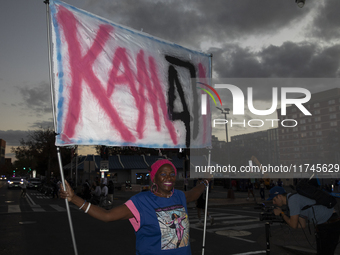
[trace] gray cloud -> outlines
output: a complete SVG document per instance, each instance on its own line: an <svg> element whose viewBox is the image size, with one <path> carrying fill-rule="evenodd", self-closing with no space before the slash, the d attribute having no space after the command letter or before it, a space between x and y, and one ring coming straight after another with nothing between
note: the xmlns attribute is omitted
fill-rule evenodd
<svg viewBox="0 0 340 255"><path fill-rule="evenodd" d="M50 121L38 121L34 123L31 126L30 124L30 128L36 129L38 128L42 128L44 129L49 128L53 128L54 124L52 120Z"/></svg>
<svg viewBox="0 0 340 255"><path fill-rule="evenodd" d="M48 128L53 128L53 121L38 121L30 125L30 130L22 131L24 130L9 130L3 131L5 130L0 130L0 138L6 141L6 145L11 146L19 146L20 144L20 140L22 139L26 140L28 136L29 131L38 129L43 128L43 129Z"/></svg>
<svg viewBox="0 0 340 255"><path fill-rule="evenodd" d="M35 87L29 87L19 88L21 94L24 100L23 105L34 112L34 114L41 118L42 114L48 113L52 111L51 108L51 102L50 87L48 83L42 82L41 84Z"/></svg>
<svg viewBox="0 0 340 255"><path fill-rule="evenodd" d="M299 9L293 1L261 1L245 0L241 1L227 0L229 1L221 0L207 1L203 0L189 1L185 0L169 1L136 1L132 0L122 1L104 1L92 0L86 5L92 9L95 8L98 14L116 22L133 28L137 30L143 29L143 31L152 35L181 44L188 47L198 47L202 41L209 41L220 42L240 39L254 35L258 36L264 34L274 34L280 29L298 22L311 12L317 3L311 2L303 9Z"/></svg>
<svg viewBox="0 0 340 255"><path fill-rule="evenodd" d="M301 42L301 43L286 42L279 46L275 46L271 45L258 52L254 52L247 48L242 48L235 44L227 44L220 48L214 48L210 49L214 57L214 70L219 77L241 77L245 78L266 77L276 77L285 78L289 77L300 78L310 77L321 78L332 78L340 76L339 68L340 66L340 44L323 48L314 43Z"/></svg>
<svg viewBox="0 0 340 255"><path fill-rule="evenodd" d="M339 31L340 23L340 17L339 13L340 5L340 1L334 0L328 0L323 2L325 3L321 6L317 15L310 27L312 36L320 37L326 40L333 39L338 39L340 34L340 29Z"/></svg>
<svg viewBox="0 0 340 255"><path fill-rule="evenodd" d="M28 131L16 130L8 130L6 131L0 130L0 138L6 141L6 145L9 146L19 146L20 144L20 139L26 139L28 134Z"/></svg>

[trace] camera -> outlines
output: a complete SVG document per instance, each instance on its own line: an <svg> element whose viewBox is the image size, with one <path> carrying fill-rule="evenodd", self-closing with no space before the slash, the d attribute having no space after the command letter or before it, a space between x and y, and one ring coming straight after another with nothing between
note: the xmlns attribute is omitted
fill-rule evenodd
<svg viewBox="0 0 340 255"><path fill-rule="evenodd" d="M280 216L276 216L273 212L261 212L259 217L260 221L267 221L271 223L285 223L284 219Z"/></svg>
<svg viewBox="0 0 340 255"><path fill-rule="evenodd" d="M264 204L259 204L253 209L261 209L262 211L259 216L259 220L262 221L266 221L270 223L285 223L284 219L280 216L276 216L273 211L275 208L275 206L267 206L263 203Z"/></svg>

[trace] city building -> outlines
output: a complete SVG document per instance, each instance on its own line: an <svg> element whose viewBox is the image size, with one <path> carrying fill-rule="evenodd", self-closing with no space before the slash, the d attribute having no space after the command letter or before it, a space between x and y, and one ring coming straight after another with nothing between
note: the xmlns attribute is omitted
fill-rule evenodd
<svg viewBox="0 0 340 255"><path fill-rule="evenodd" d="M298 165L324 163L339 163L339 151L340 125L339 121L340 113L340 89L336 88L312 94L310 101L302 105L312 114L307 116L295 105L287 107L285 116L281 116L281 109L277 109L278 117L282 123L278 127L280 155L281 164L286 165Z"/></svg>
<svg viewBox="0 0 340 255"><path fill-rule="evenodd" d="M279 156L279 150L278 129L276 128L267 130L261 131L245 134L233 136L231 138L231 144L230 146L232 150L237 152L238 155L242 154L243 158L244 164L248 163L252 156L256 157L260 162L262 164L278 165L280 157Z"/></svg>
<svg viewBox="0 0 340 255"><path fill-rule="evenodd" d="M6 141L2 139L0 139L0 164L5 164L5 153L6 145Z"/></svg>

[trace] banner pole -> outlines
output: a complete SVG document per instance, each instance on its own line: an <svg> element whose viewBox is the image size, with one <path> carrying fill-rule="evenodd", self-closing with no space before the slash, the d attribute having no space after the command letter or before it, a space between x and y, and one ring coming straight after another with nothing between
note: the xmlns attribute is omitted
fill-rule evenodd
<svg viewBox="0 0 340 255"><path fill-rule="evenodd" d="M202 248L202 255L204 255L205 248L206 230L207 217L208 207L208 203L209 189L209 185L211 184L208 184L206 188L205 208L204 223L203 239ZM212 60L213 54L210 54L210 80L212 83L212 71L213 67ZM208 168L210 167L211 155L211 147L209 148L208 161Z"/></svg>
<svg viewBox="0 0 340 255"><path fill-rule="evenodd" d="M45 0L44 2L46 5L46 11L47 29L47 35L48 51L48 55L49 71L50 89L51 94L52 110L53 119L54 127L55 133L56 131L56 122L55 107L53 94L53 84L52 75L52 71L51 48L51 43L50 38L51 40L50 29L50 24L49 5L49 0Z"/></svg>
<svg viewBox="0 0 340 255"><path fill-rule="evenodd" d="M49 74L51 93L52 110L54 126L54 131L56 135L56 120L54 99L52 74L51 53L51 46L50 37L51 39L50 30L50 23L49 4L49 0L45 0L44 2L46 5L46 9L47 31L48 52L49 70ZM76 243L73 228L72 220L70 212L69 204L66 197L65 201L67 212L70 228L71 234L74 250L74 255L78 255ZM60 149L61 148L57 147L57 154L59 166L63 188L65 191L66 189L64 175L62 165L61 157L60 153Z"/></svg>
<svg viewBox="0 0 340 255"><path fill-rule="evenodd" d="M69 204L66 197L65 202L66 208L68 217L70 230L71 234L72 241L74 249L74 254L77 255L78 255L76 242L74 233L73 228L72 220L70 211ZM59 165L61 177L63 188L65 191L66 189L64 175L62 167L62 162L61 158L60 149L61 148L57 147L57 153Z"/></svg>
<svg viewBox="0 0 340 255"><path fill-rule="evenodd" d="M206 232L207 217L208 209L208 203L209 189L209 185L210 185L209 183L206 187L206 191L205 204L204 221L204 227L203 236L202 251L202 255L204 255ZM211 157L211 149L209 149L208 160L208 169L209 169Z"/></svg>

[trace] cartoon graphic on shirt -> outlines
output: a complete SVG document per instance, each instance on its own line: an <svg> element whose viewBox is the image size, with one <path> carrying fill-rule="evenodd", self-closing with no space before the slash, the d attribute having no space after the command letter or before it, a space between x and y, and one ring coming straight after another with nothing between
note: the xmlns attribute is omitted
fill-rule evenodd
<svg viewBox="0 0 340 255"><path fill-rule="evenodd" d="M184 247L189 245L189 222L187 214L184 207L182 205L170 206L172 207L160 208L156 209L157 218L160 226L161 234L161 250L175 249L180 247Z"/></svg>

